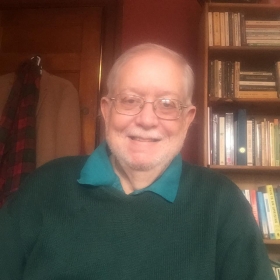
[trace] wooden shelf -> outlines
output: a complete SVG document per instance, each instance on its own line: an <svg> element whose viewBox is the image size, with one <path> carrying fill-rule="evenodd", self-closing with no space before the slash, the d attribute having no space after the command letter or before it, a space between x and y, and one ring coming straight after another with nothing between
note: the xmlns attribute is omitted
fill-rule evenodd
<svg viewBox="0 0 280 280"><path fill-rule="evenodd" d="M247 172L253 172L258 171L270 173L271 172L276 172L280 173L280 167L278 166L251 166L233 165L209 165L208 167L211 169L225 171L230 171Z"/></svg>
<svg viewBox="0 0 280 280"><path fill-rule="evenodd" d="M264 244L271 245L280 245L280 240L268 239L263 239Z"/></svg>

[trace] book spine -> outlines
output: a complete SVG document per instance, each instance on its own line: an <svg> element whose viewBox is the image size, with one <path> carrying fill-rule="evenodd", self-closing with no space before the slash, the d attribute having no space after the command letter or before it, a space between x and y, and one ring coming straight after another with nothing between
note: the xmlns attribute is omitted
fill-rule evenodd
<svg viewBox="0 0 280 280"><path fill-rule="evenodd" d="M274 75L268 75L254 74L256 75L250 74L252 75L248 74L244 74L240 72L240 81L275 81L275 79Z"/></svg>
<svg viewBox="0 0 280 280"><path fill-rule="evenodd" d="M269 239L268 224L265 207L263 193L259 191L257 191L257 195L258 209L259 217L261 228L261 229L263 236L264 239Z"/></svg>
<svg viewBox="0 0 280 280"><path fill-rule="evenodd" d="M225 40L226 42L225 27L225 14L224 12L220 12L220 38L221 46L225 46L226 45Z"/></svg>
<svg viewBox="0 0 280 280"><path fill-rule="evenodd" d="M213 12L213 43L214 46L219 46L221 45L220 28L220 13L218 12Z"/></svg>
<svg viewBox="0 0 280 280"><path fill-rule="evenodd" d="M253 126L252 120L247 120L247 165L249 166L253 166L253 129L252 124Z"/></svg>
<svg viewBox="0 0 280 280"><path fill-rule="evenodd" d="M270 209L268 198L268 194L265 192L263 192L264 202L265 204L266 214L268 222L269 235L270 239L276 239L275 234L274 226L272 218L272 215Z"/></svg>
<svg viewBox="0 0 280 280"><path fill-rule="evenodd" d="M225 46L229 46L230 45L229 42L229 12L225 12L225 18L224 22L225 28Z"/></svg>
<svg viewBox="0 0 280 280"><path fill-rule="evenodd" d="M273 124L274 122L274 139L275 143L274 141L275 153L275 166L279 166L280 164L280 157L279 152L280 154L279 147L279 123L278 119L274 119Z"/></svg>
<svg viewBox="0 0 280 280"><path fill-rule="evenodd" d="M214 97L215 95L214 87L215 87L214 66L214 62L212 59L210 62L209 60L208 80L208 94L210 97Z"/></svg>
<svg viewBox="0 0 280 280"><path fill-rule="evenodd" d="M225 142L226 154L225 156L226 160L225 164L228 165L234 165L234 133L233 129L234 123L234 117L233 113L230 112L225 114Z"/></svg>
<svg viewBox="0 0 280 280"><path fill-rule="evenodd" d="M255 126L255 165L257 166L261 166L262 164L262 152L261 145L262 147L261 127L261 123L256 123Z"/></svg>
<svg viewBox="0 0 280 280"><path fill-rule="evenodd" d="M250 200L253 214L258 225L260 225L259 220L258 210L257 205L257 197L256 190L254 189L250 189Z"/></svg>
<svg viewBox="0 0 280 280"><path fill-rule="evenodd" d="M264 26L279 26L280 29L280 21L278 20L247 20L245 21L246 27L251 26L257 26L255 27Z"/></svg>
<svg viewBox="0 0 280 280"><path fill-rule="evenodd" d="M276 165L275 162L275 143L274 126L274 122L270 122L269 124L270 140L270 166L274 166Z"/></svg>
<svg viewBox="0 0 280 280"><path fill-rule="evenodd" d="M213 46L213 25L212 12L208 12L208 32L209 46Z"/></svg>
<svg viewBox="0 0 280 280"><path fill-rule="evenodd" d="M237 136L236 151L237 155L236 160L237 165L247 165L247 116L246 109L238 109L237 114Z"/></svg>
<svg viewBox="0 0 280 280"><path fill-rule="evenodd" d="M223 116L219 116L219 165L225 165L225 117Z"/></svg>
<svg viewBox="0 0 280 280"><path fill-rule="evenodd" d="M276 81L276 85L278 97L280 97L280 61L278 61L275 63L275 67Z"/></svg>
<svg viewBox="0 0 280 280"><path fill-rule="evenodd" d="M238 98L262 98L264 99L277 98L278 94L277 91L239 91L238 94Z"/></svg>
<svg viewBox="0 0 280 280"><path fill-rule="evenodd" d="M242 12L240 15L240 23L241 39L241 46L245 46L247 45L246 32L245 20L245 16Z"/></svg>
<svg viewBox="0 0 280 280"><path fill-rule="evenodd" d="M276 87L274 86L269 86L253 85L240 85L239 87L239 91L238 95L240 92L241 91L276 91Z"/></svg>
<svg viewBox="0 0 280 280"><path fill-rule="evenodd" d="M274 81L256 81L240 80L240 76L239 78L239 85L245 85L260 86L274 86L272 87L276 86L276 82Z"/></svg>
<svg viewBox="0 0 280 280"><path fill-rule="evenodd" d="M236 61L234 63L234 95L235 97L239 97L238 94L239 90L239 86L240 72L240 62Z"/></svg>
<svg viewBox="0 0 280 280"><path fill-rule="evenodd" d="M268 196L268 200L271 211L273 224L274 224L275 237L276 239L280 239L280 227L278 213L277 211L275 198L274 194L274 190L272 185L266 185L266 189Z"/></svg>
<svg viewBox="0 0 280 280"><path fill-rule="evenodd" d="M219 132L218 125L218 114L214 113L212 115L212 164L214 165L218 165L219 160L218 145L219 141L218 140L218 130Z"/></svg>

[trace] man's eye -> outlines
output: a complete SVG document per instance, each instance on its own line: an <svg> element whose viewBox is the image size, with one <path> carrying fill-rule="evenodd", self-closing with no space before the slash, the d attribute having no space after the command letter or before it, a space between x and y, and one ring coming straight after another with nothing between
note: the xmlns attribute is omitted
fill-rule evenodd
<svg viewBox="0 0 280 280"><path fill-rule="evenodd" d="M162 108L171 109L176 108L176 103L173 101L169 99L162 99L161 102L161 106Z"/></svg>
<svg viewBox="0 0 280 280"><path fill-rule="evenodd" d="M122 103L127 104L131 104L132 105L137 103L137 100L133 98L125 98L121 100Z"/></svg>

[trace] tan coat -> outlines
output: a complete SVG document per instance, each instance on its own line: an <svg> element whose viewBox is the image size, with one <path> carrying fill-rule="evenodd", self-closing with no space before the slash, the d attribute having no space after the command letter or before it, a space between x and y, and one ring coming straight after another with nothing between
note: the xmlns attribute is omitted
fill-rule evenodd
<svg viewBox="0 0 280 280"><path fill-rule="evenodd" d="M36 165L37 167L53 159L64 156L81 154L81 125L78 93L70 81L50 74L43 70L40 85L40 91L36 117L36 139ZM13 84L15 76L13 72L0 77L0 115L2 112Z"/></svg>

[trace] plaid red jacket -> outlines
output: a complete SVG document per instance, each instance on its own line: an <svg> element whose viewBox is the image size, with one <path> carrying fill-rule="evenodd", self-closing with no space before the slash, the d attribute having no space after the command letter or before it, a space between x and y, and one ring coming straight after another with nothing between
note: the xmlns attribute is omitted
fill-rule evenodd
<svg viewBox="0 0 280 280"><path fill-rule="evenodd" d="M0 121L0 207L2 206L6 199L10 194L18 189L20 184L25 177L36 168L36 109L39 95L40 71L40 66L38 66L36 60L30 59L21 64L17 72L16 78L3 111Z"/></svg>

